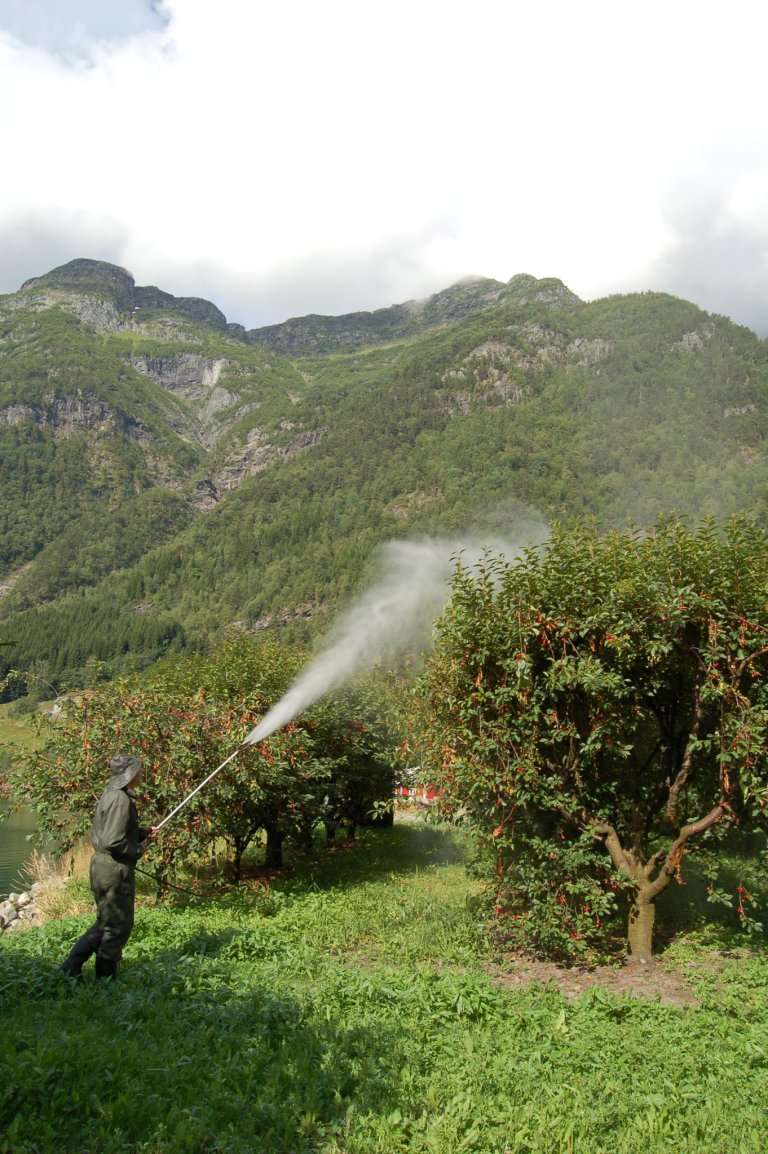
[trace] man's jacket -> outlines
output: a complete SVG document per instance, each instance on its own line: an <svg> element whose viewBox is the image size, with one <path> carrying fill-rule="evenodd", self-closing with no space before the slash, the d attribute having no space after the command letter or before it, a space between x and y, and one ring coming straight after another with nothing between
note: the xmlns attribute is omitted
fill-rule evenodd
<svg viewBox="0 0 768 1154"><path fill-rule="evenodd" d="M98 802L91 832L91 842L96 852L111 855L116 861L132 865L142 856L144 849L141 843L147 832L139 823L137 810L132 796L126 788L114 789L107 787Z"/></svg>

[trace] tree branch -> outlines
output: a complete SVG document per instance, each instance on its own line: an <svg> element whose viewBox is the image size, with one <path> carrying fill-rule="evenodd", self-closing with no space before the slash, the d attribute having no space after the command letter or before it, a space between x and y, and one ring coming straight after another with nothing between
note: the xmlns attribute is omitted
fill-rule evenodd
<svg viewBox="0 0 768 1154"><path fill-rule="evenodd" d="M749 665L758 658L768 653L768 646L753 653L748 655L733 672L734 672L737 683L740 682L747 667Z"/></svg>
<svg viewBox="0 0 768 1154"><path fill-rule="evenodd" d="M596 836L603 840L610 857L617 870L622 870L635 880L639 880L638 875L638 865L633 854L627 852L622 845L615 828L612 824L596 819L591 819L587 822L592 828Z"/></svg>
<svg viewBox="0 0 768 1154"><path fill-rule="evenodd" d="M680 771L669 789L666 810L666 815L669 822L674 823L677 818L681 792L693 772L693 743L698 737L700 731L703 714L701 691L702 672L699 667L696 682L693 716Z"/></svg>
<svg viewBox="0 0 768 1154"><path fill-rule="evenodd" d="M686 842L692 837L704 832L721 821L728 811L722 802L717 805L706 815L697 821L684 825L668 851L659 876L646 893L650 901L668 885L671 878L675 876L679 868L684 851ZM664 856L662 850L656 857Z"/></svg>

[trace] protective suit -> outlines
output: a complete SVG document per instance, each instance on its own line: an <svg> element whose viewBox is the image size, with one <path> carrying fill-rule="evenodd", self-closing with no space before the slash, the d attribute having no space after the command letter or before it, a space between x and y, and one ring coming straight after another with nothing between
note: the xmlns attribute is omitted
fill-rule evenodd
<svg viewBox="0 0 768 1154"><path fill-rule="evenodd" d="M141 762L135 757L122 754L114 757L110 763L112 775L97 805L90 838L95 851L90 863L90 884L97 910L97 920L74 945L60 969L75 978L80 978L83 964L92 954L96 954L96 977L114 978L125 945L133 929L135 896L135 863L144 853L144 843L152 828L140 826L134 798L128 787L141 775Z"/></svg>

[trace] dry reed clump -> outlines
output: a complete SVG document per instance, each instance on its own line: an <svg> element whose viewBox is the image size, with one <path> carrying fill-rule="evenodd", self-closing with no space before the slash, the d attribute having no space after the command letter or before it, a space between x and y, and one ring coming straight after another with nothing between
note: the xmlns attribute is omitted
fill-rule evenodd
<svg viewBox="0 0 768 1154"><path fill-rule="evenodd" d="M23 869L31 884L36 883L35 904L40 912L42 922L92 911L93 903L88 885L89 867L92 850L89 844L81 844L60 860L35 850Z"/></svg>

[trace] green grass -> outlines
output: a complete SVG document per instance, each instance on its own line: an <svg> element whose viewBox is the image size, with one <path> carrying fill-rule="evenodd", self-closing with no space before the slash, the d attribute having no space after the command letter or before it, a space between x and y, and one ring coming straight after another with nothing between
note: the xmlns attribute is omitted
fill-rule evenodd
<svg viewBox="0 0 768 1154"><path fill-rule="evenodd" d="M97 984L89 974L80 988L55 976L55 965L89 918L72 918L0 939L0 985L5 1013L0 1042L0 1150L18 1154L177 1154L397 1154L535 1154L762 1154L765 1150L763 1106L768 1092L768 961L760 949L690 969L701 1007L683 1010L597 991L570 1002L553 986L507 991L492 984L472 902L477 885L464 873L461 836L454 830L398 823L392 831L367 831L359 848L334 854L267 887L172 908L141 905L117 985Z"/></svg>
<svg viewBox="0 0 768 1154"><path fill-rule="evenodd" d="M37 736L28 716L14 716L14 703L0 704L0 746L10 747L31 748L37 740Z"/></svg>

